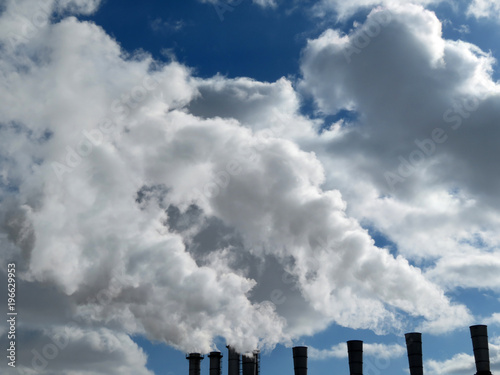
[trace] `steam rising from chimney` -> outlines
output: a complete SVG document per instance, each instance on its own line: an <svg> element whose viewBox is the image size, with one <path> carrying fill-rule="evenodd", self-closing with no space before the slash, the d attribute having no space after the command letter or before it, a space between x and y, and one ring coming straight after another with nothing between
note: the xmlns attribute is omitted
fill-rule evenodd
<svg viewBox="0 0 500 375"><path fill-rule="evenodd" d="M191 353L186 357L189 361L189 375L200 375L200 369L201 361L204 357L199 353Z"/></svg>
<svg viewBox="0 0 500 375"><path fill-rule="evenodd" d="M349 363L350 375L363 375L363 341L357 340L351 340L347 341L348 353Z"/></svg>
<svg viewBox="0 0 500 375"><path fill-rule="evenodd" d="M293 352L294 371L295 375L307 375L307 347L303 346L297 346L292 348Z"/></svg>
<svg viewBox="0 0 500 375"><path fill-rule="evenodd" d="M470 330L473 347L474 354L476 367L477 372L476 375L491 375L490 369L489 352L488 344L487 325L473 325L475 326L470 326Z"/></svg>
<svg viewBox="0 0 500 375"><path fill-rule="evenodd" d="M408 357L410 372L411 375L423 375L422 349L421 333L417 332L410 333L406 333L405 335Z"/></svg>

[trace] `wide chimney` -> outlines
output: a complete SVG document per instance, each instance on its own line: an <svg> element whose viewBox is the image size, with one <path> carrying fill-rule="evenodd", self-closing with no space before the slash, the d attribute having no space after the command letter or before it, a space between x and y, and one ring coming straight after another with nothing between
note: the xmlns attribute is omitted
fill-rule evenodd
<svg viewBox="0 0 500 375"><path fill-rule="evenodd" d="M470 326L470 330L475 360L476 369L477 371L476 375L491 375L490 368L489 353L488 344L487 325L473 325L475 326Z"/></svg>
<svg viewBox="0 0 500 375"><path fill-rule="evenodd" d="M348 355L350 375L363 375L363 341L359 340L352 340L348 341L347 340Z"/></svg>
<svg viewBox="0 0 500 375"><path fill-rule="evenodd" d="M201 361L204 357L199 353L191 353L186 357L189 361L189 375L200 375L200 367Z"/></svg>
<svg viewBox="0 0 500 375"><path fill-rule="evenodd" d="M240 375L240 355L231 346L227 346L228 350L228 375Z"/></svg>
<svg viewBox="0 0 500 375"><path fill-rule="evenodd" d="M208 357L210 358L210 370L209 374L212 375L221 375L221 361L222 355L219 351L214 351L210 353Z"/></svg>
<svg viewBox="0 0 500 375"><path fill-rule="evenodd" d="M242 356L242 370L243 368L242 374L245 375L257 375L257 358L255 354L250 353Z"/></svg>
<svg viewBox="0 0 500 375"><path fill-rule="evenodd" d="M422 349L421 333L417 332L412 332L410 333L406 333L405 335L407 350L408 359L410 371L410 375L423 375Z"/></svg>
<svg viewBox="0 0 500 375"><path fill-rule="evenodd" d="M292 348L293 352L294 371L295 375L307 375L307 347L305 346L297 346Z"/></svg>

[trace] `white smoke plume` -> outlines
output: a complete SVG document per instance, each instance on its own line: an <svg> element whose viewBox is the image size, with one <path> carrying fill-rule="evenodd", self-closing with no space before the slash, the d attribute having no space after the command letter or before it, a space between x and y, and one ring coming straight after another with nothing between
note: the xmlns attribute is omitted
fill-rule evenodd
<svg viewBox="0 0 500 375"><path fill-rule="evenodd" d="M316 122L299 115L299 99L289 79L266 84L248 79L231 80L220 77L204 80L194 77L189 68L176 62L161 64L145 54L127 55L98 25L68 17L53 23L49 16L56 10L51 2L44 2L48 17L35 25L36 32L27 34L12 25L7 15L15 13L29 25L28 0L22 10L9 1L0 19L2 49L0 87L0 237L2 263L17 261L20 279L32 295L44 294L59 307L54 313L45 303L26 305L26 311L47 306L27 321L27 328L38 332L44 324L60 328L71 323L78 325L70 331L75 347L79 338L88 344L113 335L142 334L185 351L206 352L214 348L214 338L222 337L241 352L271 347L320 330L333 323L353 328L367 328L379 333L406 329L411 318L442 331L466 324L472 317L465 306L451 302L442 289L403 257L376 246L368 233L347 210L340 190L324 188L327 173L316 153L302 149L294 139L300 134L315 135ZM67 10L91 13L98 2L66 2ZM131 342L119 350L135 352L134 361L144 361ZM231 96L234 104L224 108L224 96Z"/></svg>

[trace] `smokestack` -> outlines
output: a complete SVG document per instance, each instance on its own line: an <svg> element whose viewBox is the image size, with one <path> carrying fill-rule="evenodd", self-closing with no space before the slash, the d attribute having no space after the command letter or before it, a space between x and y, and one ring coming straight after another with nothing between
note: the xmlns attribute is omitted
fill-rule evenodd
<svg viewBox="0 0 500 375"><path fill-rule="evenodd" d="M253 355L249 354L251 355L243 355L242 357L242 361L243 375L257 375L257 362L256 360L257 358L255 354Z"/></svg>
<svg viewBox="0 0 500 375"><path fill-rule="evenodd" d="M476 375L491 375L490 369L489 354L488 344L487 327L486 325L473 325L475 326L470 326L470 330L473 347L474 354L476 367L477 372Z"/></svg>
<svg viewBox="0 0 500 375"><path fill-rule="evenodd" d="M293 352L293 356L294 368L295 375L307 375L307 347L305 346L297 346L292 348Z"/></svg>
<svg viewBox="0 0 500 375"><path fill-rule="evenodd" d="M231 346L227 346L228 350L228 375L240 375L240 356Z"/></svg>
<svg viewBox="0 0 500 375"><path fill-rule="evenodd" d="M423 375L422 352L422 346L421 333L415 332L410 333L406 333L405 335L408 357L410 372L411 375Z"/></svg>
<svg viewBox="0 0 500 375"><path fill-rule="evenodd" d="M363 341L357 340L351 340L347 341L348 355L349 363L350 375L363 375Z"/></svg>
<svg viewBox="0 0 500 375"><path fill-rule="evenodd" d="M210 358L210 370L209 374L212 375L221 375L221 361L222 355L219 351L214 351L210 353L208 357Z"/></svg>
<svg viewBox="0 0 500 375"><path fill-rule="evenodd" d="M186 357L189 361L189 375L200 375L200 367L201 361L204 357L199 353L191 353Z"/></svg>

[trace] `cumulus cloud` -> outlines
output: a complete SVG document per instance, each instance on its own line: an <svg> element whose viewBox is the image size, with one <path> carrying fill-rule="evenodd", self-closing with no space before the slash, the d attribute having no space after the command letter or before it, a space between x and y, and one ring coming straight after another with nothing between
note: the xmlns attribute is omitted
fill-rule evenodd
<svg viewBox="0 0 500 375"><path fill-rule="evenodd" d="M426 274L431 278L435 278L437 283L450 289L457 287L475 288L497 290L500 281L498 278L498 272L500 268L499 259L499 254L496 252L486 252L482 253L477 251L462 256L458 258L451 259L447 257L442 259L437 262L434 268Z"/></svg>
<svg viewBox="0 0 500 375"><path fill-rule="evenodd" d="M328 16L333 13L340 19L344 20L360 11L369 11L377 6L391 7L395 5L418 5L430 8L446 1L442 0L401 0L397 1L391 0L356 0L347 2L339 0L319 0L313 7L313 11L317 16L322 17ZM487 18L498 19L500 14L500 5L497 0L472 0L465 2L466 6L464 9L466 15L478 18ZM457 4L452 4L457 12Z"/></svg>
<svg viewBox="0 0 500 375"><path fill-rule="evenodd" d="M485 319L485 324L489 324L488 325L492 324L496 325L500 324L500 313L495 313L491 316Z"/></svg>
<svg viewBox="0 0 500 375"><path fill-rule="evenodd" d="M473 355L463 353L459 353L450 358L442 361L432 360L428 360L424 362L424 368L426 373L435 374L469 374L475 372L476 369ZM489 347L490 359L490 368L492 372L499 371L500 369L500 354L499 337L494 337L490 339Z"/></svg>
<svg viewBox="0 0 500 375"><path fill-rule="evenodd" d="M462 276L466 267L466 274L481 274L489 257L494 259L499 243L496 227L499 219L497 192L499 181L491 168L498 149L491 140L496 138L499 94L498 85L491 79L495 58L470 43L442 39L440 22L434 14L418 6L392 6L373 10L364 23L347 35L341 35L337 30L327 30L318 38L310 41L304 52L302 89L313 97L320 111L332 115L345 108L359 114L354 124L340 122L333 124L318 143L317 154L329 172L325 186L339 189L349 203L348 212L361 221L387 235L397 246L398 251L416 262L439 259L428 275L442 285L491 288L496 290L497 281L494 276L481 279ZM498 274L496 263L491 261L487 266L492 274Z"/></svg>
<svg viewBox="0 0 500 375"><path fill-rule="evenodd" d="M147 356L131 339L127 334L113 332L106 329L82 329L76 326L52 327L42 330L34 330L26 331L19 337L19 341L29 342L30 346L21 346L17 351L17 355L20 365L16 367L16 373L26 375L60 375L69 373L79 375L129 374L152 375L153 373L146 369ZM3 341L7 341L6 336L2 336Z"/></svg>
<svg viewBox="0 0 500 375"><path fill-rule="evenodd" d="M467 12L468 14L473 16L477 18L493 18L498 20L500 17L500 3L496 0L473 0L469 5Z"/></svg>

